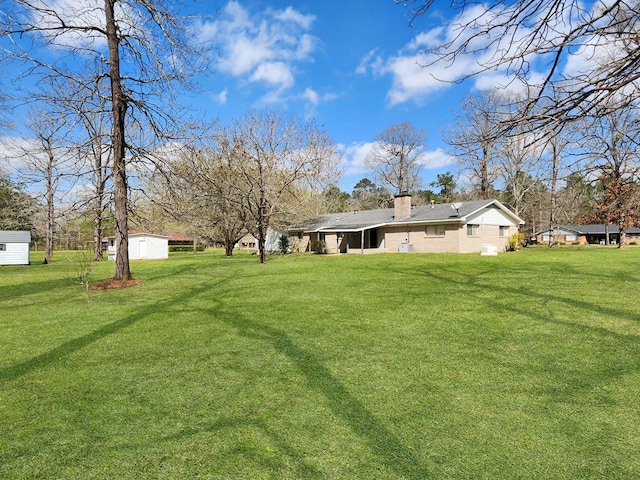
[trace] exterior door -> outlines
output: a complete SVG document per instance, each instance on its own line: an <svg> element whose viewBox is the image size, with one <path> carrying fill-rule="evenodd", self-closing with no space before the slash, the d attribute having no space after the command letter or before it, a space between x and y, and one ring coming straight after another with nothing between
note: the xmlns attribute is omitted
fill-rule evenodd
<svg viewBox="0 0 640 480"><path fill-rule="evenodd" d="M139 258L144 259L148 257L148 252L147 243L146 239L142 238L144 239L140 239L139 244Z"/></svg>

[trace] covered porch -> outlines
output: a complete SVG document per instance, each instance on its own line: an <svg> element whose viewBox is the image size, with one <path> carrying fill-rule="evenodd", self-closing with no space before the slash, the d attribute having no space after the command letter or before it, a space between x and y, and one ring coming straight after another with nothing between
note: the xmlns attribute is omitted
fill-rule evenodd
<svg viewBox="0 0 640 480"><path fill-rule="evenodd" d="M385 251L385 239L384 230L380 228L364 228L358 229L340 231L322 230L314 232L310 232L310 243L317 241L324 241L327 246L327 252L336 254L339 253L356 254L377 253Z"/></svg>

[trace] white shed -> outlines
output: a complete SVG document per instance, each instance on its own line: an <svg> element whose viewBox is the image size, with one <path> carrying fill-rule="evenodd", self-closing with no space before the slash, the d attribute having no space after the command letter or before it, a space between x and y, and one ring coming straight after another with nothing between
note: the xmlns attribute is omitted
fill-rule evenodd
<svg viewBox="0 0 640 480"><path fill-rule="evenodd" d="M150 233L130 233L128 237L129 242L128 249L130 260L149 259L164 259L168 258L168 243L169 237ZM115 260L116 249L114 236L109 238L107 250L109 260Z"/></svg>
<svg viewBox="0 0 640 480"><path fill-rule="evenodd" d="M31 239L31 235L29 231L0 231L0 265L27 265L30 263L29 250Z"/></svg>

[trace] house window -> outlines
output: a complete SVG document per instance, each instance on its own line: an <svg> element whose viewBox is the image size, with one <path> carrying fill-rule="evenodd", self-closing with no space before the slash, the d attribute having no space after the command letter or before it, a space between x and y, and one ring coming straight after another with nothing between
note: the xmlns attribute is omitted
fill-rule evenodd
<svg viewBox="0 0 640 480"><path fill-rule="evenodd" d="M499 236L501 237L505 237L509 236L509 227L507 226L500 226L499 229Z"/></svg>
<svg viewBox="0 0 640 480"><path fill-rule="evenodd" d="M320 241L324 241L326 240L325 235L325 233L324 232L320 232L318 235L318 240Z"/></svg>
<svg viewBox="0 0 640 480"><path fill-rule="evenodd" d="M568 242L575 242L579 239L578 238L576 234L566 234L565 236L565 240Z"/></svg>
<svg viewBox="0 0 640 480"><path fill-rule="evenodd" d="M425 230L426 236L433 237L440 237L445 236L445 229L446 231L445 225L426 225Z"/></svg>
<svg viewBox="0 0 640 480"><path fill-rule="evenodd" d="M479 225L475 224L468 224L467 227L467 235L470 236L479 236Z"/></svg>
<svg viewBox="0 0 640 480"><path fill-rule="evenodd" d="M0 251L6 251L6 244L4 243L0 243Z"/></svg>

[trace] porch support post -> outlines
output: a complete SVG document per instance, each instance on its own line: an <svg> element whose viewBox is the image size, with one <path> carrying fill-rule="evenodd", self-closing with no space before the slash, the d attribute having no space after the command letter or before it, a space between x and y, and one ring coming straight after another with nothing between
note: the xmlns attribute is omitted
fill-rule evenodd
<svg viewBox="0 0 640 480"><path fill-rule="evenodd" d="M361 232L361 254L364 254L365 235L365 230L364 228Z"/></svg>

